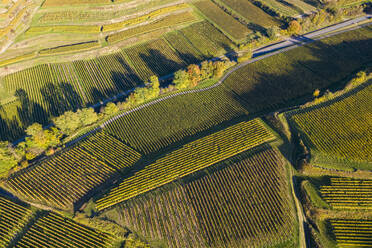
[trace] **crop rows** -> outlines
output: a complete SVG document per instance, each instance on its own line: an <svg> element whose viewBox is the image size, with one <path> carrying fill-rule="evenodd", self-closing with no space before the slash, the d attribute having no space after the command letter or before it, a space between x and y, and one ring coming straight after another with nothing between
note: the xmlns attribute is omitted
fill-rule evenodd
<svg viewBox="0 0 372 248"><path fill-rule="evenodd" d="M88 152L93 156L119 170L125 168L132 166L136 162L140 159L141 155L137 152L124 144L110 135L104 132L98 132L88 138L79 144L79 146Z"/></svg>
<svg viewBox="0 0 372 248"><path fill-rule="evenodd" d="M117 210L121 213L122 224L129 227L145 236L155 240L166 240L169 247L264 247L292 239L294 217L284 170L284 164L278 152L271 149L266 149L252 155L237 163L230 165L211 174L206 175L191 182L173 188L167 191L145 196L137 199L131 200L119 206Z"/></svg>
<svg viewBox="0 0 372 248"><path fill-rule="evenodd" d="M22 231L22 229L27 223L33 215L33 213L31 210L13 202L1 196L0 197L0 247L8 247L16 235Z"/></svg>
<svg viewBox="0 0 372 248"><path fill-rule="evenodd" d="M357 220L335 219L330 220L332 228L333 234L335 235L337 246L341 248L348 247L372 247L372 220Z"/></svg>
<svg viewBox="0 0 372 248"><path fill-rule="evenodd" d="M170 153L154 162L123 181L119 186L113 189L105 196L97 201L97 208L101 210L156 188L192 173L212 165L246 150L275 139L275 136L267 130L259 120L257 119L247 122L243 122L227 128L223 130L189 143L185 145L181 148Z"/></svg>
<svg viewBox="0 0 372 248"><path fill-rule="evenodd" d="M116 170L95 159L79 147L75 147L59 155L59 154L49 159L45 160L34 166L25 169L13 175L7 179L6 186L8 188L17 195L24 199L29 199L34 201L61 209L71 209L74 204L94 188L98 186L111 177L116 171Z"/></svg>
<svg viewBox="0 0 372 248"><path fill-rule="evenodd" d="M78 76L81 80L81 84L89 103L94 103L117 94L120 92L131 89L141 83L141 82L137 75L127 63L125 58L121 52L113 54L99 57L95 59L87 60L81 60L73 62L76 71Z"/></svg>
<svg viewBox="0 0 372 248"><path fill-rule="evenodd" d="M365 54L369 54L371 49L365 48L371 45L369 40L356 34L354 40L351 39L346 43L342 41L349 36L352 36L361 31L356 30L338 35L301 47L290 50L285 53L277 54L265 59L247 65L232 73L223 83L240 96L240 98L250 112L267 110L271 110L276 106L288 106L289 101L303 96L310 95L317 89L324 89L341 80L358 70L368 62L367 56L355 56L363 50ZM269 103L266 99L270 99Z"/></svg>
<svg viewBox="0 0 372 248"><path fill-rule="evenodd" d="M196 64L205 59L205 58L199 50L194 46L180 33L176 31L176 32L169 33L164 37L168 42L176 51L179 56L183 60L188 64Z"/></svg>
<svg viewBox="0 0 372 248"><path fill-rule="evenodd" d="M31 37L40 35L44 34L55 33L59 33L66 34L64 33L79 34L97 34L100 32L101 26L97 25L53 25L49 26L32 26L24 33L25 37Z"/></svg>
<svg viewBox="0 0 372 248"><path fill-rule="evenodd" d="M64 53L77 52L99 47L100 45L98 41L92 41L88 42L74 44L61 46L50 48L44 49L39 52L40 55L51 55Z"/></svg>
<svg viewBox="0 0 372 248"><path fill-rule="evenodd" d="M167 75L180 69L186 66L186 64L172 49L163 39L159 39L147 43L138 45L130 48L125 49L124 51L131 61L139 75L142 80L145 81L153 75L162 76Z"/></svg>
<svg viewBox="0 0 372 248"><path fill-rule="evenodd" d="M73 221L51 212L46 215L38 219L16 244L15 247L19 248L26 247L69 247L73 248L84 247L100 247L104 248L109 247L113 247L113 241L116 239L111 235L97 231L79 224Z"/></svg>
<svg viewBox="0 0 372 248"><path fill-rule="evenodd" d="M180 13L169 15L165 17L151 23L128 29L123 31L108 35L106 39L109 43L113 43L130 38L131 37L150 32L158 29L174 27L180 25L184 25L188 23L194 22L197 18L189 11Z"/></svg>
<svg viewBox="0 0 372 248"><path fill-rule="evenodd" d="M279 12L281 15L286 16L294 16L300 14L300 12L291 7L284 3L280 1L274 0L256 0L264 5L269 7L271 9L276 11L274 12Z"/></svg>
<svg viewBox="0 0 372 248"><path fill-rule="evenodd" d="M222 0L222 2L245 18L248 21L261 26L264 27L276 26L280 23L277 20L263 11L263 10L259 8L249 1L229 0Z"/></svg>
<svg viewBox="0 0 372 248"><path fill-rule="evenodd" d="M30 53L26 54L12 58L4 60L1 60L0 63L0 67L8 65L19 62L33 58L36 56L35 53Z"/></svg>
<svg viewBox="0 0 372 248"><path fill-rule="evenodd" d="M327 157L338 159L346 159L363 162L372 161L372 135L370 114L372 111L372 85L369 85L355 94L329 104L298 111L299 112L290 118L300 130L304 137L307 144L313 149L323 154Z"/></svg>
<svg viewBox="0 0 372 248"><path fill-rule="evenodd" d="M55 7L67 5L72 5L91 4L112 4L113 1L109 0L61 0L46 0L42 6L43 8L50 7Z"/></svg>
<svg viewBox="0 0 372 248"><path fill-rule="evenodd" d="M222 123L229 121L247 114L246 110L235 100L235 96L222 85L208 91L178 96L152 105L124 116L106 126L105 130L110 134L142 153L147 154L155 152L172 144Z"/></svg>
<svg viewBox="0 0 372 248"><path fill-rule="evenodd" d="M215 4L211 1L207 0L208 1L204 1L196 2L195 5L199 11L220 28L234 39L237 40L241 40L245 38L251 31L244 25L239 22L221 9Z"/></svg>
<svg viewBox="0 0 372 248"><path fill-rule="evenodd" d="M321 185L320 190L321 194L325 201L327 201L333 208L338 209L372 209L372 180L368 180L345 178L331 178L331 182L330 185Z"/></svg>
<svg viewBox="0 0 372 248"><path fill-rule="evenodd" d="M169 14L175 11L178 11L185 8L189 7L188 5L184 4L180 4L176 5L170 6L167 7L155 10L147 14L131 19L125 20L121 22L111 23L112 24L103 25L103 32L113 31L114 30L118 30L126 27L140 24L144 22L148 22L148 21L165 14Z"/></svg>

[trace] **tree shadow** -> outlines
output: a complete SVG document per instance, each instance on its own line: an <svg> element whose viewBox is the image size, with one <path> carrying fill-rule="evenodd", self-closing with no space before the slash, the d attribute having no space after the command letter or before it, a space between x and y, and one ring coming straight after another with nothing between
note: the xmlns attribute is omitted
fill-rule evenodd
<svg viewBox="0 0 372 248"><path fill-rule="evenodd" d="M139 56L153 73L159 77L167 75L172 73L184 67L185 66L183 63L179 63L166 57L165 55L158 50L153 49L149 49L151 50L148 50L148 55L143 53L139 54Z"/></svg>
<svg viewBox="0 0 372 248"><path fill-rule="evenodd" d="M61 82L57 84L49 83L45 84L40 90L43 97L43 101L47 104L47 108L50 115L54 116L58 116L62 115L65 111L71 110L75 111L83 106L81 97L79 95L72 86L70 83Z"/></svg>
<svg viewBox="0 0 372 248"><path fill-rule="evenodd" d="M283 54L274 55L269 59L262 60L248 65L240 70L245 71L243 80L231 75L238 80L228 80L224 83L236 94L236 99L244 105L250 113L265 113L295 104L301 104L313 99L312 94L315 89L326 89L337 90L344 87L350 75L357 72L362 69L366 64L371 62L372 54L371 49L366 50L372 46L372 39L347 42L348 49L345 49L344 41L337 44L329 45L319 41L303 47L293 49ZM239 70L234 74L239 75ZM355 55L360 53L360 57Z"/></svg>

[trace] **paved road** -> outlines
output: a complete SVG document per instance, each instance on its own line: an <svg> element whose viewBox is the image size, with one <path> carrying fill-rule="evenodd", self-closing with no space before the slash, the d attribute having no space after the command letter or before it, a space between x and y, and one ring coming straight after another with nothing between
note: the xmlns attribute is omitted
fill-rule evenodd
<svg viewBox="0 0 372 248"><path fill-rule="evenodd" d="M174 94L159 98L155 100L139 106L135 108L128 111L122 113L108 120L102 124L98 127L94 129L74 140L66 144L66 146L70 146L78 142L91 134L96 132L116 120L124 116L139 110L174 97L187 94L199 92L207 91L216 87L222 84L224 80L234 72L239 69L247 65L274 55L280 53L287 51L314 41L323 38L322 34L323 35L361 22L372 18L372 15L365 15L367 16L360 17L317 30L295 38L288 38L287 40L271 45L253 51L253 59L242 63L232 68L215 84L206 88L190 90L179 92ZM119 96L126 95L122 93L119 95L106 100L105 102L115 99ZM125 93L131 93L134 90L130 90ZM328 36L332 36L338 33L333 33ZM355 27L350 28L352 29L359 28L359 26ZM340 31L343 32L348 31L349 29L345 30ZM170 77L168 75L164 77Z"/></svg>

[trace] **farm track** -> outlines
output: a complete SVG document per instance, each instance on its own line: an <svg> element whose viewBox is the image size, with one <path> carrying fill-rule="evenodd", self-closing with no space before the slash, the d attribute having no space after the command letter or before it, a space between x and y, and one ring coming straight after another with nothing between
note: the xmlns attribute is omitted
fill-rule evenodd
<svg viewBox="0 0 372 248"><path fill-rule="evenodd" d="M252 59L232 68L215 84L205 88L183 91L163 97L157 99L120 114L106 121L102 124L94 129L74 140L66 144L66 148L76 143L90 135L102 129L119 118L155 104L177 96L207 91L219 86L234 72L247 65L272 56L281 53L285 52L290 50L324 38L333 36L337 34L349 31L363 27L363 25L349 28L351 29L344 29L339 32L334 32L339 29L354 25L361 22L371 19L372 15L368 15L350 20L311 32L307 34L294 38L290 38L287 40L255 50L253 53ZM135 90L132 89L105 100L90 107L96 108L116 99L129 94ZM173 73L159 78L161 81L172 77ZM329 35L325 35L330 32L333 32ZM220 58L225 57L224 56L218 57Z"/></svg>

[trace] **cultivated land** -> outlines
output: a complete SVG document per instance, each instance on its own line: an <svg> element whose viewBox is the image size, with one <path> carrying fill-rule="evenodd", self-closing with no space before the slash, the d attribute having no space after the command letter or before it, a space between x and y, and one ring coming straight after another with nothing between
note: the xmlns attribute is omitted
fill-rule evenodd
<svg viewBox="0 0 372 248"><path fill-rule="evenodd" d="M370 247L372 215L371 129L372 31L369 12L372 6L358 1L246 0L69 0L23 1L1 0L0 9L0 247L177 247L232 247L309 248Z"/></svg>

